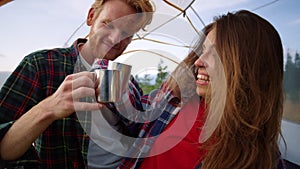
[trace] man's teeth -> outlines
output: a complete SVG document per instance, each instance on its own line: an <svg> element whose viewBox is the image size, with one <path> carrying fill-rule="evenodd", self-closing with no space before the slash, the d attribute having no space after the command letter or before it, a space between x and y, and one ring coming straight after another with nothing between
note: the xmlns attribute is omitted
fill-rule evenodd
<svg viewBox="0 0 300 169"><path fill-rule="evenodd" d="M208 81L210 80L208 76L199 74L198 73L197 78L201 80Z"/></svg>

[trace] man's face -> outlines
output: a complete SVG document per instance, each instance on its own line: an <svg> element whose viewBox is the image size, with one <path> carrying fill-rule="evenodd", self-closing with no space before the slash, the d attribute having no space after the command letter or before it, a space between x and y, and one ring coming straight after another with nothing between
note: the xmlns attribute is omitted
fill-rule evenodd
<svg viewBox="0 0 300 169"><path fill-rule="evenodd" d="M90 23L91 28L88 42L90 46L91 51L91 55L95 58L101 58L109 60L113 60L119 56L126 48L131 41L133 34L138 31L138 26L133 25L135 20L136 22L136 17L134 9L129 6L124 2L119 0L106 1L100 13L97 17L93 10L89 12L89 16L94 19Z"/></svg>

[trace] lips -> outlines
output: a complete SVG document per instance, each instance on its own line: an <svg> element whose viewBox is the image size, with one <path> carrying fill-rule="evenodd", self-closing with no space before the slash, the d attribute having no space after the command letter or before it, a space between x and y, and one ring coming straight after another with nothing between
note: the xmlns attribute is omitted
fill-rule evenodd
<svg viewBox="0 0 300 169"><path fill-rule="evenodd" d="M108 51L115 50L117 51L120 50L120 44L119 43L115 44L113 44L108 42L104 42L104 43L106 46L108 50Z"/></svg>
<svg viewBox="0 0 300 169"><path fill-rule="evenodd" d="M106 41L103 41L103 44L106 45L108 49L110 49L114 47L115 46L111 43Z"/></svg>

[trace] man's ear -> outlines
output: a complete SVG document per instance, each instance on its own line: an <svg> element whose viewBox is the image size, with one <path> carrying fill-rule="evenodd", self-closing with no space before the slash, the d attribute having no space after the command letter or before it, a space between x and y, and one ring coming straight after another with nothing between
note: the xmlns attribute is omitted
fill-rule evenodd
<svg viewBox="0 0 300 169"><path fill-rule="evenodd" d="M95 8L91 7L89 10L86 22L88 26L91 26L94 20L95 12Z"/></svg>

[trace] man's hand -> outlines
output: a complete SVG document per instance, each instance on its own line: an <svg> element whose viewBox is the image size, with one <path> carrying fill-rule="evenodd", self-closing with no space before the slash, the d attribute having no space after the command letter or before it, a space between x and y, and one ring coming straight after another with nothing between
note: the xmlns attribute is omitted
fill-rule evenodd
<svg viewBox="0 0 300 169"><path fill-rule="evenodd" d="M70 115L76 111L89 111L96 110L102 107L103 105L99 103L95 102L89 103L91 102L86 102L80 101L80 98L89 97L95 98L95 83L94 78L95 74L88 72L82 72L74 74L68 75L60 86L55 93L40 103L40 104L46 112L51 112L53 116L54 120L59 119L66 117Z"/></svg>

